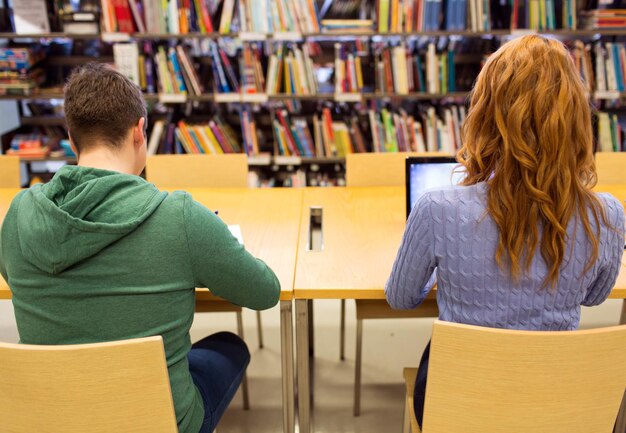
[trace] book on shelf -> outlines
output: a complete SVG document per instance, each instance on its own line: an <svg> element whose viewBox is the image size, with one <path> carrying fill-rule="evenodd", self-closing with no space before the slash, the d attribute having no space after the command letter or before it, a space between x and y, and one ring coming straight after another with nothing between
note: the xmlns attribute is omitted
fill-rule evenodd
<svg viewBox="0 0 626 433"><path fill-rule="evenodd" d="M241 55L239 56L239 60L241 83L241 90L243 94L255 94L264 93L265 89L265 78L262 66L263 48L261 44L256 43L244 42Z"/></svg>
<svg viewBox="0 0 626 433"><path fill-rule="evenodd" d="M259 147L259 143L255 119L251 110L249 107L243 107L240 111L240 120L242 132L242 143L244 151L247 155L260 155Z"/></svg>
<svg viewBox="0 0 626 433"><path fill-rule="evenodd" d="M46 4L46 0L13 0L12 5L13 21L15 33L20 34L41 34L50 32L50 24L48 18L48 12Z"/></svg>
<svg viewBox="0 0 626 433"><path fill-rule="evenodd" d="M346 44L337 43L334 45L335 51L334 71L335 75L335 94L350 93L358 93L362 91L363 87L363 76L361 62L361 58L357 52L356 48L350 47Z"/></svg>
<svg viewBox="0 0 626 433"><path fill-rule="evenodd" d="M597 151L604 152L615 152L626 151L626 146L624 142L624 125L621 125L617 114L610 114L606 112L598 112L598 120L597 124L598 130L597 138L598 136Z"/></svg>

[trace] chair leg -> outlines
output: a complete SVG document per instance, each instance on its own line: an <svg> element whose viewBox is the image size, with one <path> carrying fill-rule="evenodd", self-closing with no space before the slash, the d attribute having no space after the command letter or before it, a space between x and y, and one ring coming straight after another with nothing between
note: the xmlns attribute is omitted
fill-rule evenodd
<svg viewBox="0 0 626 433"><path fill-rule="evenodd" d="M345 316L346 300L341 298L341 302L340 306L341 310L340 315L340 360L345 360L345 335L346 331L345 324Z"/></svg>
<svg viewBox="0 0 626 433"><path fill-rule="evenodd" d="M244 410L249 410L250 406L249 401L249 395L248 388L247 373L245 373L242 381L242 385L243 406ZM240 309L237 313L237 329L238 335L243 341L244 337L243 324L242 316L242 312Z"/></svg>
<svg viewBox="0 0 626 433"><path fill-rule="evenodd" d="M407 398L405 396L405 403L403 415L403 427L402 432L405 433L411 433L410 418L410 413L409 402Z"/></svg>
<svg viewBox="0 0 626 433"><path fill-rule="evenodd" d="M362 355L362 345L363 323L363 319L357 319L356 351L355 364L355 373L354 396L354 416L360 416L361 379Z"/></svg>
<svg viewBox="0 0 626 433"><path fill-rule="evenodd" d="M257 329L258 337L259 347L261 350L264 346L263 335L262 323L261 316L261 311L257 311L256 313L257 319Z"/></svg>

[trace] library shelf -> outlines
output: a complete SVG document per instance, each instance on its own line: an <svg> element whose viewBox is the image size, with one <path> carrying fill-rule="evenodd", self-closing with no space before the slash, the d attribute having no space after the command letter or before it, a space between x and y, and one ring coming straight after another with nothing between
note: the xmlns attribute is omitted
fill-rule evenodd
<svg viewBox="0 0 626 433"><path fill-rule="evenodd" d="M261 41L265 40L278 41L299 41L311 38L381 38L446 37L454 36L467 37L485 37L494 36L498 37L515 36L526 34L537 34L570 37L617 36L626 36L626 29L582 29L576 30L564 29L546 30L524 29L495 29L488 31L455 30L451 31L444 30L415 32L390 32L337 30L312 33L260 33L248 32L223 34L217 33L187 33L183 34L163 33L116 33L82 34L59 32L36 34L19 34L7 32L0 32L0 39L59 39L92 40L100 39L105 42L121 42L133 40L200 39L220 39L224 38L239 39L243 41Z"/></svg>

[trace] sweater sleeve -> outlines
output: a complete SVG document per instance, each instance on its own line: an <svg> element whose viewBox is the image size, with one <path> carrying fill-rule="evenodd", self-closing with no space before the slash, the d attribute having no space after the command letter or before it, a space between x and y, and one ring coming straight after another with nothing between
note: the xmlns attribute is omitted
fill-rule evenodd
<svg viewBox="0 0 626 433"><path fill-rule="evenodd" d="M607 237L605 247L599 250L602 255L599 259L601 264L596 278L589 289L582 303L585 306L593 306L598 305L606 300L614 286L622 265L622 258L624 251L624 241L625 223L624 210L620 203L616 199L612 198L605 201L607 205L605 209L610 227L606 229Z"/></svg>
<svg viewBox="0 0 626 433"><path fill-rule="evenodd" d="M0 223L0 274L4 280L8 282L8 277L6 269L6 266L4 262L3 252L2 241L2 226Z"/></svg>
<svg viewBox="0 0 626 433"><path fill-rule="evenodd" d="M436 265L433 226L431 211L432 200L429 194L425 194L418 201L410 214L400 247L389 278L386 284L385 293L387 301L392 308L399 309L412 309L421 304L435 283L435 272Z"/></svg>
<svg viewBox="0 0 626 433"><path fill-rule="evenodd" d="M193 200L189 195L185 195L183 214L193 276L196 287L208 287L212 293L240 306L258 310L270 308L278 302L280 294L280 284L274 272L262 261L252 256L245 249L231 233L223 221L210 210Z"/></svg>

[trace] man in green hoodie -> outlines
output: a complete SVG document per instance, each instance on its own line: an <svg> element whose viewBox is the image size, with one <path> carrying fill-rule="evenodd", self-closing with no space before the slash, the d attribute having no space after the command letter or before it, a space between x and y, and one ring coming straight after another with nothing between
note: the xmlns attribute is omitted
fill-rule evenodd
<svg viewBox="0 0 626 433"><path fill-rule="evenodd" d="M0 272L11 288L16 319L21 343L46 345L91 343L158 335L163 337L170 381L178 426L181 433L212 432L240 384L250 356L245 343L235 335L225 332L210 336L191 346L189 332L194 316L194 287L208 287L215 294L237 305L255 309L266 309L278 303L280 286L276 276L266 264L250 255L215 214L195 201L185 192L163 193L139 176L146 162L146 106L140 89L121 74L104 64L87 64L70 77L65 90L65 112L71 142L78 156L78 166L64 166L48 184L34 186L20 193L13 201L0 230Z"/></svg>

